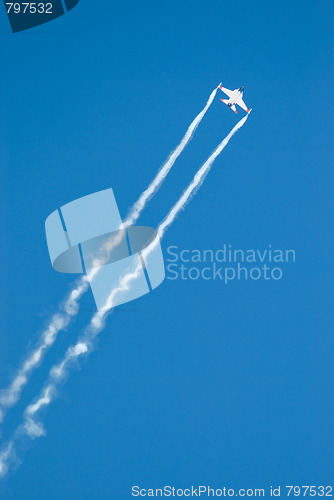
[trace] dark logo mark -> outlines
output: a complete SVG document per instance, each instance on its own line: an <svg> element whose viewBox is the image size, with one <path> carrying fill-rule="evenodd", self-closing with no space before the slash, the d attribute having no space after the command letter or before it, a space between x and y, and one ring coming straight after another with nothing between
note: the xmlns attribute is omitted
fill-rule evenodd
<svg viewBox="0 0 334 500"><path fill-rule="evenodd" d="M22 1L11 2L4 0L4 3L10 23L13 33L14 33L35 27L48 22L63 15L75 7L79 2L79 0L46 0L34 2Z"/></svg>

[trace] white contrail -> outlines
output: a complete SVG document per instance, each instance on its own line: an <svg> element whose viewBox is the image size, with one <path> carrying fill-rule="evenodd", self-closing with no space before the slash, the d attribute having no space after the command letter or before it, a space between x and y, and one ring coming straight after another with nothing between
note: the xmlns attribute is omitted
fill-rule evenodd
<svg viewBox="0 0 334 500"><path fill-rule="evenodd" d="M244 124L248 118L248 114L240 120L225 138L218 146L198 171L189 185L180 198L170 211L158 228L158 235L161 239L165 232L173 222L177 216L185 207L189 201L196 193L199 188L202 184L206 176L209 172L215 160L226 146L232 137Z"/></svg>
<svg viewBox="0 0 334 500"><path fill-rule="evenodd" d="M14 406L17 402L25 385L26 385L33 370L38 367L46 351L52 346L56 339L59 332L64 330L69 324L72 318L78 314L79 310L79 302L81 298L87 290L90 283L99 272L100 268L107 262L111 251L119 244L122 239L122 234L119 230L117 233L104 243L99 252L98 256L94 261L91 269L88 274L79 279L62 306L60 313L54 315L46 328L42 333L36 347L31 351L23 362L9 386L0 392L0 423L2 422L7 409ZM195 131L204 117L212 103L217 91L217 87L211 94L205 106L190 125L181 141L162 166L151 183L141 195L131 209L127 218L122 224L119 229L133 225L137 220L150 199L155 195L177 159L191 140Z"/></svg>
<svg viewBox="0 0 334 500"><path fill-rule="evenodd" d="M8 471L8 467L9 463L15 460L14 441L14 439L12 439L3 450L0 455L0 477L1 477L5 476Z"/></svg>
<svg viewBox="0 0 334 500"><path fill-rule="evenodd" d="M33 370L38 367L45 353L52 345L55 341L58 333L69 325L71 318L75 316L78 312L78 301L87 289L89 284L86 276L77 281L77 285L69 294L65 301L61 306L63 312L53 315L48 325L42 332L39 340L37 344L27 356L18 370L8 388L0 392L0 424L3 420L6 410L16 404L24 387L27 383L30 375Z"/></svg>
<svg viewBox="0 0 334 500"><path fill-rule="evenodd" d="M56 391L59 381L64 379L70 364L84 354L89 354L94 346L94 340L104 327L106 318L114 306L116 297L121 293L129 289L133 281L137 279L142 269L141 259L138 257L136 264L122 276L116 288L112 290L108 298L104 309L95 313L92 318L88 326L84 331L75 345L68 348L62 361L57 365L51 368L50 373L49 380L35 403L29 405L24 412L24 420L22 425L18 429L14 437L9 443L11 446L9 454L8 447L0 454L0 471L2 463L2 468L5 474L7 470L8 464L14 458L13 441L26 434L31 440L46 434L43 424L35 420L37 414L41 409L50 405L56 395ZM142 252L143 256L147 257L174 221L179 214L185 207L189 200L194 196L209 172L215 160L226 146L233 135L243 126L249 115L245 115L236 125L224 140L218 146L198 171L189 185L180 198L159 226L157 232L157 237Z"/></svg>
<svg viewBox="0 0 334 500"><path fill-rule="evenodd" d="M154 180L142 194L134 205L129 214L127 220L127 225L133 225L137 220L140 214L148 202L162 183L177 159L183 151L191 139L198 126L211 105L216 95L218 88L217 86L210 95L205 107L203 109L196 117L187 130L182 140L163 165Z"/></svg>

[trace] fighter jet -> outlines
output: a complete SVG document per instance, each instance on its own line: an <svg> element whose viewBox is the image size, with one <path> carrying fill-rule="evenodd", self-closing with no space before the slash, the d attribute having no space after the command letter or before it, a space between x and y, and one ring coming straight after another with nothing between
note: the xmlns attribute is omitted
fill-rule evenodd
<svg viewBox="0 0 334 500"><path fill-rule="evenodd" d="M235 107L236 103L238 105L248 113L252 110L249 110L242 99L243 95L244 86L242 86L238 89L233 90L233 91L223 87L220 83L219 88L230 98L228 99L219 99L223 102L236 113L237 113L236 106Z"/></svg>

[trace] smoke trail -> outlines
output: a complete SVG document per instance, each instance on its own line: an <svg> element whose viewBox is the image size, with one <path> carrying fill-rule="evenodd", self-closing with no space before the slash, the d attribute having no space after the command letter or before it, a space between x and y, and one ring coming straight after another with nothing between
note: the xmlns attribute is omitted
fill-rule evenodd
<svg viewBox="0 0 334 500"><path fill-rule="evenodd" d="M127 220L129 225L134 224L147 203L161 185L167 175L177 159L192 138L195 131L212 103L217 92L218 86L211 94L206 105L193 121L187 130L182 140L163 165L154 180L141 195L131 210Z"/></svg>
<svg viewBox="0 0 334 500"><path fill-rule="evenodd" d="M7 389L0 392L0 423L3 421L6 410L16 404L19 399L24 386L28 383L29 377L33 370L38 367L45 353L53 344L56 340L58 333L66 328L69 324L72 318L78 314L79 310L79 302L81 298L87 290L91 281L95 278L101 268L108 260L110 253L120 242L122 238L122 234L119 232L108 240L107 240L99 251L99 255L93 262L92 268L88 274L79 279L62 306L61 307L61 312L53 316L45 330L42 333L36 347L31 351L23 362L12 381ZM196 117L188 128L183 138L179 144L159 170L155 177L130 210L128 217L122 224L119 229L132 225L137 221L141 213L151 198L155 195L177 159L191 140L193 135L212 103L217 91L217 87L211 94L204 108Z"/></svg>
<svg viewBox="0 0 334 500"><path fill-rule="evenodd" d="M8 463L9 461L13 461L15 459L14 454L14 440L12 439L8 444L4 450L2 452L0 456L0 477L5 476L8 471Z"/></svg>
<svg viewBox="0 0 334 500"><path fill-rule="evenodd" d="M52 345L55 341L58 333L62 330L65 330L69 324L72 317L76 316L78 312L78 301L87 289L89 284L86 276L78 281L76 286L70 293L65 301L60 307L63 312L53 315L48 325L42 332L36 347L30 352L18 370L14 378L7 389L1 391L0 398L0 424L5 416L5 411L16 404L24 387L27 383L30 375L34 369L38 367L45 353Z"/></svg>
<svg viewBox="0 0 334 500"><path fill-rule="evenodd" d="M107 317L112 311L117 296L130 288L132 282L137 279L142 268L140 258L138 257L136 264L124 275L121 278L117 287L112 290L108 298L104 309L95 313L92 318L89 324L75 345L68 348L62 361L57 365L51 368L49 379L41 394L38 398L35 403L29 405L25 410L23 424L19 427L10 443L11 447L10 451L13 455L13 441L18 439L24 435L32 439L39 437L44 436L46 432L41 422L36 421L35 417L40 410L50 405L55 397L58 383L65 378L68 369L71 363L78 360L81 356L89 354L94 347L94 340L103 329ZM226 146L234 134L243 126L249 116L247 115L241 119L227 136L218 146L198 171L191 182L182 195L158 227L157 236L142 252L143 256L147 257L175 220L178 215L186 206L190 200L197 192L211 168L215 160ZM2 467L5 475L10 460L13 460L13 456L8 455L7 449L0 454L0 475Z"/></svg>
<svg viewBox="0 0 334 500"><path fill-rule="evenodd" d="M225 138L218 146L198 171L193 179L178 201L173 207L158 228L158 235L161 239L165 232L174 221L177 216L185 207L189 201L196 193L202 184L206 176L209 172L215 160L226 146L232 137L244 124L248 118L249 114L240 120Z"/></svg>

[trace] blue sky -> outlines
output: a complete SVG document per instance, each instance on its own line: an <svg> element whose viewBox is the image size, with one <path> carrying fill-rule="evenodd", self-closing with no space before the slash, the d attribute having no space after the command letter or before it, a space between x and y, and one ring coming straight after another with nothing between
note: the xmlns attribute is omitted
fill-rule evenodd
<svg viewBox="0 0 334 500"><path fill-rule="evenodd" d="M91 2L83 0L67 15L39 28L12 35L4 8L0 13L1 61L2 65L0 119L2 237L1 284L0 386L4 387L28 348L72 283L71 277L54 272L49 261L44 232L44 220L57 207L86 194L112 187L123 217L178 141L220 80L228 89L245 85L244 100L254 112L217 161L202 188L167 234L162 247L217 249L228 243L237 248L291 248L296 250L296 263L285 266L282 281L235 282L166 280L155 292L117 309L109 319L95 352L73 373L45 417L47 436L20 454L24 463L0 483L2 499L129 499L132 486L159 487L169 484L182 487L200 483L234 488L292 484L329 484L333 476L333 324L332 291L333 135L333 5L331 1L311 2L169 2ZM188 149L177 162L165 184L138 222L156 227L207 156L236 123L237 117L216 98ZM2 427L3 440L12 434L25 407L39 391L50 366L77 337L94 310L93 298L87 293L75 324L61 335Z"/></svg>

